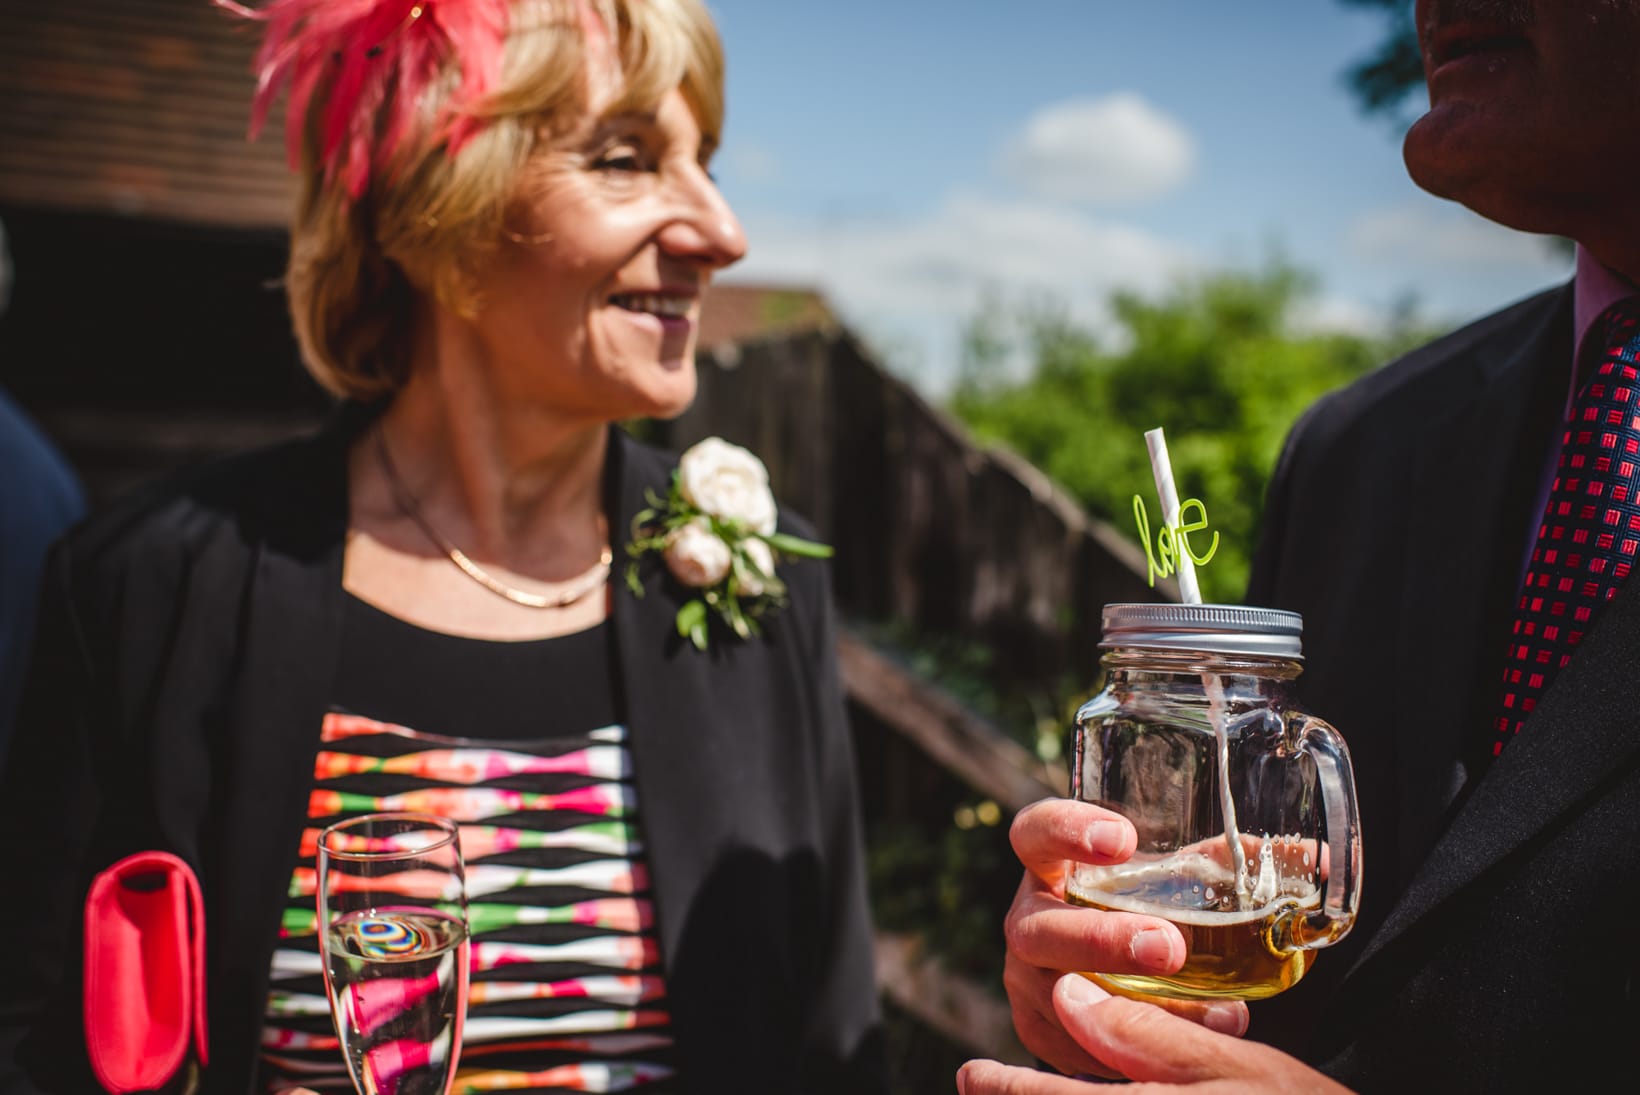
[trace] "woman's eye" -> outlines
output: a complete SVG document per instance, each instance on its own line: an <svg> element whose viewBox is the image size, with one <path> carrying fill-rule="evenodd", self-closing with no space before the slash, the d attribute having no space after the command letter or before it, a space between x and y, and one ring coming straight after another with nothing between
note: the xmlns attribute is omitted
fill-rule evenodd
<svg viewBox="0 0 1640 1095"><path fill-rule="evenodd" d="M645 169L644 161L636 150L629 148L616 148L601 154L595 161L594 165L598 170L618 172L638 172Z"/></svg>

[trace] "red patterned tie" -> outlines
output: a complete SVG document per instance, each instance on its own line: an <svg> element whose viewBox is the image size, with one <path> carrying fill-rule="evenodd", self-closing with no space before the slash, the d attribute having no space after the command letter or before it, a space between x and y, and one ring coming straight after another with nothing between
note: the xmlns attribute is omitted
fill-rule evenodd
<svg viewBox="0 0 1640 1095"><path fill-rule="evenodd" d="M1592 329L1599 357L1587 364L1584 382L1571 409L1557 469L1519 601L1506 660L1501 714L1496 721L1492 752L1495 756L1518 731L1604 606L1628 575L1640 545L1640 365L1640 298L1629 298L1609 308Z"/></svg>

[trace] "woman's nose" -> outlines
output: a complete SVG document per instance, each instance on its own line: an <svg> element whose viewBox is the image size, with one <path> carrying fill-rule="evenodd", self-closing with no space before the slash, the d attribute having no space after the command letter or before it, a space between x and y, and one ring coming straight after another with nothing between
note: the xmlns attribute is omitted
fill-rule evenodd
<svg viewBox="0 0 1640 1095"><path fill-rule="evenodd" d="M745 256L747 245L741 224L726 200L706 172L702 168L683 188L679 196L681 212L664 227L660 236L661 246L671 254L692 259L716 269L728 266Z"/></svg>

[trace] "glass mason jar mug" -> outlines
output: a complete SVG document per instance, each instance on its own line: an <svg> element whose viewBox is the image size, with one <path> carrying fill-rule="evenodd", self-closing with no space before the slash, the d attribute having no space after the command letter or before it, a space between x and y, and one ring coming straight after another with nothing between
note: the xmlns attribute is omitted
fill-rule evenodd
<svg viewBox="0 0 1640 1095"><path fill-rule="evenodd" d="M1067 883L1067 900L1083 906L1159 916L1179 926L1189 951L1184 967L1168 977L1089 973L1111 990L1184 998L1264 999L1291 987L1305 974L1316 950L1341 940L1353 924L1361 892L1361 840L1354 784L1346 745L1334 727L1302 710L1287 691L1301 668L1301 618L1293 612L1234 605L1111 604L1103 612L1105 688L1077 711L1072 796L1125 815L1138 831L1137 851L1127 862L1110 866L1076 864Z"/></svg>

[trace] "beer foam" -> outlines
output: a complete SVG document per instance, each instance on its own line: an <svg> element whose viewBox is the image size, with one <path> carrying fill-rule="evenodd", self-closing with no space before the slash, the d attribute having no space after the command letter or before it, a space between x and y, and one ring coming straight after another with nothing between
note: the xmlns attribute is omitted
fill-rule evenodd
<svg viewBox="0 0 1640 1095"><path fill-rule="evenodd" d="M1204 926L1224 926L1255 921L1285 907L1319 908L1321 893L1310 879L1303 877L1282 878L1275 874L1260 879L1259 896L1263 899L1252 908L1205 908L1221 902L1240 905L1249 894L1236 892L1234 872L1204 855L1180 855L1169 859L1136 861L1110 866L1078 865L1067 887L1067 898L1079 904L1160 917L1177 923Z"/></svg>
<svg viewBox="0 0 1640 1095"><path fill-rule="evenodd" d="M1111 910L1152 916L1179 924L1206 927L1219 927L1248 923L1274 917L1278 911L1291 907L1304 908L1320 906L1320 892L1313 889L1301 898L1283 895L1258 908L1222 911L1156 903L1152 901L1100 892L1066 894L1076 903Z"/></svg>

